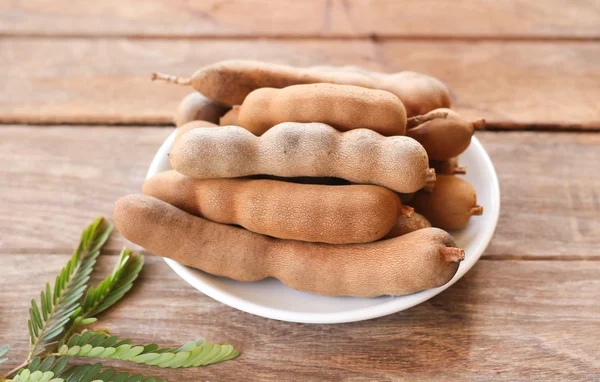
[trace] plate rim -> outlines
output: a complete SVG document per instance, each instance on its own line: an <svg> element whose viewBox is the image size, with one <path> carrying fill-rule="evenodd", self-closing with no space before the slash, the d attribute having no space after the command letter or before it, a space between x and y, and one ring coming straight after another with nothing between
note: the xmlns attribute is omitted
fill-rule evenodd
<svg viewBox="0 0 600 382"><path fill-rule="evenodd" d="M496 171L489 155L477 137L473 136L470 144L483 154L481 159L484 163L484 167L491 169L491 177L492 205L486 208L486 214L490 214L492 219L492 226L475 250L476 254L462 263L459 269L452 279L441 287L426 290L410 295L417 298L409 303L402 301L402 296L390 297L389 301L379 305L342 312L314 313L294 312L284 311L280 309L267 307L250 302L242 298L212 286L198 278L194 273L200 270L185 266L172 259L163 258L169 267L186 282L209 297L233 308L258 316L281 321L317 324L329 324L355 322L377 318L409 309L428 300L449 288L466 274L477 262L483 254L495 232L499 218L500 208L500 188ZM172 146L177 130L176 128L161 145L153 158L146 175L147 179L157 173L161 166L162 159L167 155Z"/></svg>

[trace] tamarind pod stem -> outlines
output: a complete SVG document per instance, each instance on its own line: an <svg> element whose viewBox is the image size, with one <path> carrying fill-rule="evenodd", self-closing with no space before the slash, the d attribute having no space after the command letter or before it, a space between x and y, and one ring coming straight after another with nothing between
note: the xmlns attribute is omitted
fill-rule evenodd
<svg viewBox="0 0 600 382"><path fill-rule="evenodd" d="M165 74L156 72L152 72L154 73L151 73L151 79L152 81L159 80L177 84L183 86L190 86L192 81L191 78L186 78Z"/></svg>
<svg viewBox="0 0 600 382"><path fill-rule="evenodd" d="M406 205L401 205L399 209L401 215L405 215L409 217L411 216L414 211L414 208L410 206Z"/></svg>
<svg viewBox="0 0 600 382"><path fill-rule="evenodd" d="M467 172L467 171L466 167L462 166L456 166L453 170L454 174L466 174Z"/></svg>
<svg viewBox="0 0 600 382"><path fill-rule="evenodd" d="M479 216L483 214L483 207L478 205L476 205L470 209L470 214L472 215Z"/></svg>
<svg viewBox="0 0 600 382"><path fill-rule="evenodd" d="M454 247L445 247L440 250L446 262L459 262L464 260L465 256L464 250Z"/></svg>

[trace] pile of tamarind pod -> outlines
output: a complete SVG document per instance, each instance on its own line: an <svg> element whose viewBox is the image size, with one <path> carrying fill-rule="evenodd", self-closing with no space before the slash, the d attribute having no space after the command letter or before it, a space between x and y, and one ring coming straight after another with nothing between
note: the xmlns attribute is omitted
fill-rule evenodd
<svg viewBox="0 0 600 382"><path fill-rule="evenodd" d="M473 133L484 121L469 122L451 109L449 91L438 79L413 72L383 74L352 67L328 67L297 68L254 61L235 60L216 63L198 70L190 79L155 73L152 78L192 87L196 90L181 101L174 120L178 127L169 157L173 170L157 174L145 182L141 195L129 195L116 202L114 216L116 225L125 237L156 254L209 273L242 281L257 281L271 276L298 290L333 296L375 297L382 295L404 295L443 285L453 277L465 255L446 230L464 228L472 216L484 212L476 203L476 191L468 181L457 176L467 171L458 165L458 156L469 146Z"/></svg>

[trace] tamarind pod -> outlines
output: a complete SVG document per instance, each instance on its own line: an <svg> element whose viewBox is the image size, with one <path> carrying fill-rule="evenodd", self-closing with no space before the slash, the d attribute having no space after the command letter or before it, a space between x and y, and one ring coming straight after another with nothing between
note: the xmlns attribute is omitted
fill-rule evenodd
<svg viewBox="0 0 600 382"><path fill-rule="evenodd" d="M485 120L479 120L472 122L465 119L455 112L449 109L436 109L424 115L413 117L408 120L408 129L405 134L420 142L428 153L429 159L434 160L445 160L457 156L464 151L469 145L476 128L484 124Z"/></svg>
<svg viewBox="0 0 600 382"><path fill-rule="evenodd" d="M451 175L438 175L435 186L431 192L418 191L408 203L419 213L425 216L434 227L445 229L457 229L464 228L468 223L471 216L483 214L483 207L477 205L476 198L476 192L473 186L464 178Z"/></svg>
<svg viewBox="0 0 600 382"><path fill-rule="evenodd" d="M367 70L363 68L357 66L349 65L343 66L321 65L311 66L306 69L321 72L346 72L357 73L365 76L379 79L381 75L387 75L385 74L379 73Z"/></svg>
<svg viewBox="0 0 600 382"><path fill-rule="evenodd" d="M285 122L300 122L304 123L321 122L329 125L341 131L346 131L359 128L367 128L386 136L397 135L404 135L406 127L406 111L401 101L393 94L386 91L347 85L340 85L324 83L296 85L280 89L272 88L260 88L250 93L246 98L241 106L238 118L240 125L256 135L261 135L273 126Z"/></svg>
<svg viewBox="0 0 600 382"><path fill-rule="evenodd" d="M183 98L183 99L178 106L174 120L176 126L181 126L191 121L202 120L214 123L218 123L221 116L227 112L228 108L212 101L195 91Z"/></svg>
<svg viewBox="0 0 600 382"><path fill-rule="evenodd" d="M130 195L120 199L115 203L114 218L116 227L129 240L157 255L173 259L184 265L194 267L214 275L227 277L240 281L257 281L269 277L275 277L290 287L298 290L332 296L376 297L382 295L404 295L443 285L453 277L464 257L464 251L456 247L452 236L440 229L426 228L392 239L363 244L351 244L337 245L276 239L231 226L215 223L189 214L153 197L142 195Z"/></svg>
<svg viewBox="0 0 600 382"><path fill-rule="evenodd" d="M212 178L230 178L254 175L272 175L286 177L332 177L341 178L354 183L379 185L400 193L411 193L423 188L431 188L435 180L435 171L429 168L427 154L421 145L411 138L403 136L384 137L368 129L357 129L342 133L327 125L320 123L300 123L286 122L275 126L259 137L240 127L226 126L207 129L195 129L183 135L173 147L169 157L172 167L179 172L190 177L205 179Z"/></svg>
<svg viewBox="0 0 600 382"><path fill-rule="evenodd" d="M283 239L289 239L337 244L362 243L378 240L391 230L401 214L409 214L413 211L412 207L403 206L397 194L383 187L366 185L334 186L292 183L276 180L252 179L243 178L233 179L192 179L172 170L154 175L144 183L143 194L155 197L191 214L219 223L239 225L251 231Z"/></svg>
<svg viewBox="0 0 600 382"><path fill-rule="evenodd" d="M380 78L380 88L388 91L399 97L402 101L407 111L408 117L422 115L436 109L443 108L449 108L451 105L450 93L446 86L437 78L410 71L404 71Z"/></svg>
<svg viewBox="0 0 600 382"><path fill-rule="evenodd" d="M219 125L223 126L227 126L231 125L236 126L240 126L239 119L240 108L239 104L234 106L219 119Z"/></svg>
<svg viewBox="0 0 600 382"><path fill-rule="evenodd" d="M421 229L431 227L431 223L422 215L418 213L414 212L410 214L403 214L399 216L396 222L393 227L383 239L387 239L395 237L404 235L411 232Z"/></svg>
<svg viewBox="0 0 600 382"><path fill-rule="evenodd" d="M353 69L328 70L307 68L297 68L285 65L267 63L249 60L225 60L199 69L189 79L160 73L152 73L151 80L161 80L185 86L190 86L214 101L230 106L242 104L247 95L254 90L265 87L282 88L293 85L319 83L329 83L345 85L353 85L366 88L386 90L398 96L404 104L409 117L420 115L437 108L450 107L450 97L449 92L445 85L433 77L418 73L407 71L394 74L386 74Z"/></svg>

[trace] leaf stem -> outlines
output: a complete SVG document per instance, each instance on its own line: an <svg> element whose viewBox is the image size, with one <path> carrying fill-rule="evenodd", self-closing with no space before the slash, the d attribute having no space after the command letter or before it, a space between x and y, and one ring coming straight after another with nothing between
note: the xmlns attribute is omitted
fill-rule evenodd
<svg viewBox="0 0 600 382"><path fill-rule="evenodd" d="M69 338L74 332L77 329L79 325L78 323L73 322L73 324L67 329L62 337L61 341L60 341L59 345L61 345L67 342ZM58 348L59 346L55 347Z"/></svg>
<svg viewBox="0 0 600 382"><path fill-rule="evenodd" d="M23 368L27 367L31 362L32 361L24 361L22 364L16 367L11 370L5 375L1 378L1 380L5 380L12 376L12 375L16 373Z"/></svg>

